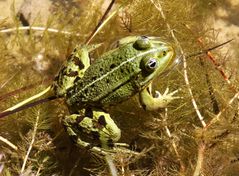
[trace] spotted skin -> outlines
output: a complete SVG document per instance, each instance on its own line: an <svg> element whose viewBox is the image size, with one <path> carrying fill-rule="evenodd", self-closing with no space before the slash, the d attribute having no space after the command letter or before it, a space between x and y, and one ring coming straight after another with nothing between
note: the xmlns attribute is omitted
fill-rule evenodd
<svg viewBox="0 0 239 176"><path fill-rule="evenodd" d="M63 65L60 71L53 84L53 86L57 95L57 96L61 97L64 96L65 98L67 90L73 86L74 86L76 80L80 80L83 77L84 73L86 70L90 65L90 60L88 55L88 51L87 47L83 46L84 47L78 46L77 46L67 60L67 62L63 64Z"/></svg>
<svg viewBox="0 0 239 176"><path fill-rule="evenodd" d="M175 92L169 94L165 93L162 95L157 92L158 97L153 97L151 91L147 91L151 84L152 80L163 72L171 68L176 58L174 48L169 44L156 37L132 36L119 40L115 48L105 53L90 66L89 52L100 46L99 45L85 46L77 46L62 67L58 75L55 79L52 87L56 96L64 98L71 114L67 116L63 119L63 124L67 132L70 136L77 146L86 148L98 153L103 154L121 144L116 142L120 139L121 132L108 113L103 110L110 106L115 105L130 98L137 93L140 93L140 102L144 109L154 110L166 106L169 102L178 97L173 97Z"/></svg>
<svg viewBox="0 0 239 176"><path fill-rule="evenodd" d="M100 150L100 148L104 148L107 149L111 148L113 143L118 141L121 135L121 131L120 130L111 118L109 114L97 109L92 109L92 117L90 117L84 116L85 112L85 110L83 110L79 111L79 114L73 114L65 117L63 124L65 126L66 130L76 144L81 147L86 147L91 149L92 150ZM87 134L88 142L81 140L81 137L85 135L86 134ZM96 144L94 145L91 144ZM99 146L96 145L98 144Z"/></svg>
<svg viewBox="0 0 239 176"><path fill-rule="evenodd" d="M108 149L113 147L113 143L118 141L121 135L121 131L110 117L108 113L101 111L103 110L87 108L79 110L77 114L73 114L66 116L63 120L63 124L67 132L71 138L77 146L82 147L98 152L103 153L101 148ZM55 79L53 86L57 96L62 97L67 97L67 92L71 87L75 85L77 81L81 80L83 76L85 71L90 65L90 61L87 48L78 46L69 57L66 62L62 67L58 75ZM87 134L87 136L90 140L90 142L87 142L81 139L82 133L83 135ZM94 143L96 145L91 145Z"/></svg>

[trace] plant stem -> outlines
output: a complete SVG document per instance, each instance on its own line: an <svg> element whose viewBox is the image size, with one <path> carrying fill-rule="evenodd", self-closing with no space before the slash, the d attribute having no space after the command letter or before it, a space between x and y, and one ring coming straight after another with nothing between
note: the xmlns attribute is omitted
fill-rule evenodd
<svg viewBox="0 0 239 176"><path fill-rule="evenodd" d="M178 47L182 56L183 62L184 71L183 69L184 75L185 83L187 87L190 97L191 95L191 100L194 108L199 119L203 127L207 126L206 125L205 120L204 122L204 117L202 116L200 112L197 104L193 94L192 91L188 76L187 69L187 65L186 58L184 54L184 52L180 44L175 35L173 30L172 30L170 26L166 21L167 21L161 5L160 2L156 2L158 3L156 4L155 0L151 0L151 1L159 11L160 12L163 19L166 24L167 27L171 35Z"/></svg>
<svg viewBox="0 0 239 176"><path fill-rule="evenodd" d="M18 147L5 138L4 139L1 135L0 137L0 141L4 142L5 143L15 150L18 150Z"/></svg>
<svg viewBox="0 0 239 176"><path fill-rule="evenodd" d="M204 152L206 147L204 143L200 143L199 146L198 151L198 155L196 167L194 172L193 176L200 176L202 171L201 172L204 158Z"/></svg>
<svg viewBox="0 0 239 176"><path fill-rule="evenodd" d="M67 35L73 35L73 34L76 36L80 36L80 34L78 33L75 34L73 32L63 31L56 29L52 28L48 28L39 26L23 26L21 27L17 27L11 28L0 30L0 33L9 33L14 32L20 30L29 30L42 31L46 31L55 33L59 33Z"/></svg>
<svg viewBox="0 0 239 176"><path fill-rule="evenodd" d="M32 139L29 146L26 156L25 156L23 164L21 170L20 174L23 174L24 170L25 170L26 164L30 154L32 148L35 141L36 134L38 127L39 120L40 114L39 110L38 110L35 123L32 135Z"/></svg>

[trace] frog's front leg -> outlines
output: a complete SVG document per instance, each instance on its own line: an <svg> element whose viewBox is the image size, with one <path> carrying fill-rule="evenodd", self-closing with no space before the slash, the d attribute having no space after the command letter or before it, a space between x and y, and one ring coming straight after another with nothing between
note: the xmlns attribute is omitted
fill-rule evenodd
<svg viewBox="0 0 239 176"><path fill-rule="evenodd" d="M170 93L168 93L169 89L167 88L163 94L160 94L160 92L156 91L156 95L155 98L152 94L152 90L151 89L152 85L150 84L149 86L144 89L140 92L140 102L142 106L145 110L154 111L152 110L157 110L157 109L166 107L173 99L181 98L179 97L174 97L173 95L179 91L177 90L176 90Z"/></svg>
<svg viewBox="0 0 239 176"><path fill-rule="evenodd" d="M104 152L113 148L115 143L116 142L120 139L121 133L120 129L117 126L112 119L111 119L109 114L97 109L88 109L86 110L82 110L77 114L73 114L65 117L63 121L63 125L65 126L67 132L71 137L76 144L77 146L86 148L91 150L92 151L97 152L103 154L107 154Z"/></svg>

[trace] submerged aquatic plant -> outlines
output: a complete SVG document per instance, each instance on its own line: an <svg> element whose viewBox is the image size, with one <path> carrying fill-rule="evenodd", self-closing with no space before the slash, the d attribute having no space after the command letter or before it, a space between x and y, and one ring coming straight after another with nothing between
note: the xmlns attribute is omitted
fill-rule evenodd
<svg viewBox="0 0 239 176"><path fill-rule="evenodd" d="M121 141L131 144L133 150L139 151L139 155L134 155L127 153L118 153L112 156L119 175L234 175L239 172L238 163L238 113L239 109L238 100L238 63L237 59L238 53L233 46L238 45L235 41L231 41L229 52L225 54L218 49L187 59L186 56L214 46L218 44L217 32L210 23L210 16L214 14L215 8L229 4L221 0L200 1L186 0L163 1L155 0L133 0L129 1L115 1L115 7L122 7L112 19L108 21L97 35L93 39L91 43L103 43L103 48L95 52L92 58L96 58L110 47L113 41L129 35L146 35L159 36L168 40L176 46L182 62L167 74L160 77L154 81L154 86L163 90L169 86L172 90L180 88L180 99L174 101L169 107L156 112L147 112L140 108L137 97L109 110L122 131ZM53 4L54 16L48 18L47 24L40 26L35 26L36 21L29 27L22 28L20 21L12 5L13 19L13 24L6 24L3 19L0 24L3 29L0 35L0 62L2 66L0 77L1 95L0 108L3 110L43 90L51 81L62 63L77 44L83 44L88 38L101 18L104 11L100 1L89 1L82 7L80 1L67 6L67 14L65 3ZM105 175L109 174L105 160L73 145L62 128L60 121L68 112L62 100L54 100L17 113L6 118L0 120L0 137L1 142L0 155L0 174L5 175ZM9 96L5 93L19 89L23 88ZM234 51L233 56L230 50Z"/></svg>

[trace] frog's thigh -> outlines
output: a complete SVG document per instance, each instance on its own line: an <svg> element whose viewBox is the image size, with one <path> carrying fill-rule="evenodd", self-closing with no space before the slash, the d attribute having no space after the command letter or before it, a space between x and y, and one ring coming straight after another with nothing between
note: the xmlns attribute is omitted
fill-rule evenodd
<svg viewBox="0 0 239 176"><path fill-rule="evenodd" d="M79 131L78 125L77 122L78 118L79 120L80 115L76 114L71 114L73 115L67 116L63 119L63 124L66 130L66 131L68 134L76 144L81 146L82 147L86 147L84 148L90 147L90 143L86 142L81 140L78 133Z"/></svg>
<svg viewBox="0 0 239 176"><path fill-rule="evenodd" d="M109 148L113 147L114 143L118 141L121 135L120 129L118 128L114 122L110 117L109 114L101 111L92 111L91 115L88 115L88 117L85 117L81 115L77 114L73 114L65 118L63 123L68 133L79 146L84 147L89 147L89 148L93 147L91 144L80 139L80 133L84 133L88 134L90 138L94 139L94 143L98 141L99 144L101 144L101 147L106 149Z"/></svg>
<svg viewBox="0 0 239 176"><path fill-rule="evenodd" d="M98 111L94 110L93 113L93 120L92 120L94 128L93 129L98 132L99 136L99 140L101 141L101 145L104 149L105 148L113 147L115 142L116 142L120 139L121 135L121 131L120 130L111 118L109 114L102 111Z"/></svg>

